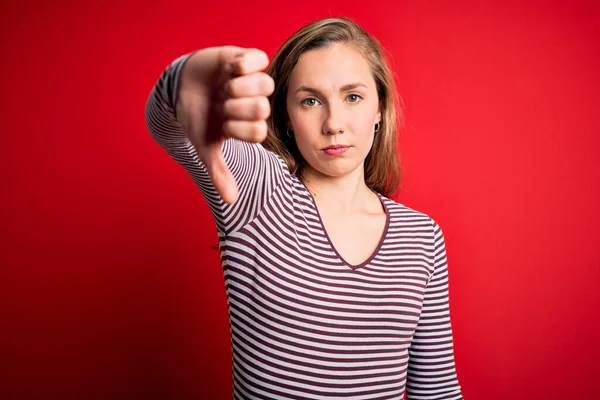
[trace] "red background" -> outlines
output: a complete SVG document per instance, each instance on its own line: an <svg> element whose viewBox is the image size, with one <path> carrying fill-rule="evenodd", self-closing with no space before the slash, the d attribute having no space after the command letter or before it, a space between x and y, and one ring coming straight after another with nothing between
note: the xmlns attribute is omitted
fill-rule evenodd
<svg viewBox="0 0 600 400"><path fill-rule="evenodd" d="M0 398L150 399L231 398L231 374L227 310L213 227L207 206L187 175L151 140L145 128L144 106L149 91L164 67L177 56L200 47L228 44L263 48L270 56L293 31L317 17L349 15L378 37L393 56L398 85L406 107L406 127L400 138L405 180L398 200L435 218L445 231L450 268L451 305L458 375L466 399L600 399L599 367L600 173L596 158L600 147L600 8L592 1L413 2L316 1L194 2L37 2L1 2L1 143Z"/></svg>

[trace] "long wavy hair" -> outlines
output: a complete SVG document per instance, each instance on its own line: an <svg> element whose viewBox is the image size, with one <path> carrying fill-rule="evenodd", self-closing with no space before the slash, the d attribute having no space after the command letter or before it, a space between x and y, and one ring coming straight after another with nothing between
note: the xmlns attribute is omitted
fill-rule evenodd
<svg viewBox="0 0 600 400"><path fill-rule="evenodd" d="M370 189L388 197L396 193L400 187L401 175L401 166L398 145L398 130L403 121L399 97L396 90L392 73L380 42L368 33L349 17L336 17L316 20L298 30L278 49L266 71L275 81L275 90L269 98L272 112L267 122L269 127L267 138L263 142L263 146L282 157L292 173L300 176L305 162L294 140L287 136L287 122L286 97L291 73L301 55L309 50L325 48L334 43L340 43L352 45L361 52L371 69L376 85L382 115L381 126L375 135L373 145L364 162L365 183Z"/></svg>

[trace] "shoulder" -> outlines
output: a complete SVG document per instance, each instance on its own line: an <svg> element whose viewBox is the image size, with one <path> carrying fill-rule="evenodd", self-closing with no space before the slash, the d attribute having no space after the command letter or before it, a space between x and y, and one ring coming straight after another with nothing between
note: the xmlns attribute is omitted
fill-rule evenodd
<svg viewBox="0 0 600 400"><path fill-rule="evenodd" d="M421 221L434 222L434 220L426 212L411 207L401 202L389 198L380 194L379 195L388 211L392 216L398 217L402 219L409 219Z"/></svg>
<svg viewBox="0 0 600 400"><path fill-rule="evenodd" d="M427 213L421 210L416 209L396 200L393 200L380 194L380 196L389 214L390 224L390 229L408 229L412 228L424 232L429 232L432 236L436 237L441 234L441 229L436 220Z"/></svg>

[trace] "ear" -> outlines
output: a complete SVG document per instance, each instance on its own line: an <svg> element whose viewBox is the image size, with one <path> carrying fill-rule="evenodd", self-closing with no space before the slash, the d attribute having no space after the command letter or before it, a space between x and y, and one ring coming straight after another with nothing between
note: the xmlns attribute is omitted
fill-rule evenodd
<svg viewBox="0 0 600 400"><path fill-rule="evenodd" d="M381 123L382 119L382 115L381 111L378 111L376 115L376 123Z"/></svg>

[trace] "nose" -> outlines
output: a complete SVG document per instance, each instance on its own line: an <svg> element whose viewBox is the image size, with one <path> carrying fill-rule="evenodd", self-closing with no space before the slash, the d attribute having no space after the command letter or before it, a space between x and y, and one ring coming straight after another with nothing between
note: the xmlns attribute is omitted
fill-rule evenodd
<svg viewBox="0 0 600 400"><path fill-rule="evenodd" d="M344 133L344 118L342 109L338 106L334 105L330 105L328 108L328 114L326 119L323 124L323 134L327 135L331 135L340 134Z"/></svg>

